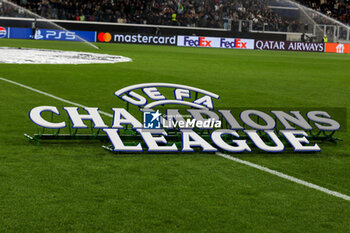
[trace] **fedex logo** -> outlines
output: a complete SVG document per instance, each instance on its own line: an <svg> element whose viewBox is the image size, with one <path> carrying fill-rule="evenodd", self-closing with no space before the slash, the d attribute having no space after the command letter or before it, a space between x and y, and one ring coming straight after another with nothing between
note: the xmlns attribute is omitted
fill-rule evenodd
<svg viewBox="0 0 350 233"><path fill-rule="evenodd" d="M221 38L220 41L220 47L223 48L238 48L247 49L247 43L249 42L243 42L242 39L233 39Z"/></svg>
<svg viewBox="0 0 350 233"><path fill-rule="evenodd" d="M211 42L211 40L207 40L206 37L197 37L197 39L192 39L188 36L185 36L184 39L184 46L189 46L193 47L191 46L200 47L211 47L212 40Z"/></svg>
<svg viewBox="0 0 350 233"><path fill-rule="evenodd" d="M246 39L230 38L210 37L188 36L178 36L177 45L177 46L194 47L206 47L217 48L238 49L254 49L254 40L252 39Z"/></svg>

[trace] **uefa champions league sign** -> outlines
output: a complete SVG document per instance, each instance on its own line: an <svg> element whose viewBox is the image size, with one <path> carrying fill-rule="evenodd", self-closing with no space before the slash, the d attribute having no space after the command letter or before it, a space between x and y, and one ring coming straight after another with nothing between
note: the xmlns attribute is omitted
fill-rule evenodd
<svg viewBox="0 0 350 233"><path fill-rule="evenodd" d="M319 145L312 139L333 139L332 135L340 129L340 124L325 111L309 111L304 115L299 111L289 111L271 110L267 113L262 111L250 109L244 110L239 113L239 118L235 117L231 110L214 108L214 102L218 101L219 95L205 90L184 85L165 83L145 83L122 88L114 93L117 97L126 102L127 108L112 108L113 118L111 125L107 125L101 116L100 110L96 107L88 107L80 109L76 107L63 107L62 111L53 106L41 106L33 108L29 114L30 119L38 126L58 130L69 127L75 130L89 128L87 122L91 123L91 127L104 132L111 144L111 150L117 152L192 152L196 151L207 152L251 152L253 147L265 152L283 152L287 146L293 148L295 152L310 152L321 151ZM64 112L69 116L69 122L56 122L51 119L45 119L42 112L49 112L53 115L59 115ZM324 137L313 134L313 130L324 133ZM137 106L136 114L129 110L131 106ZM134 143L124 143L130 138L134 139ZM73 139L78 135L72 135Z"/></svg>

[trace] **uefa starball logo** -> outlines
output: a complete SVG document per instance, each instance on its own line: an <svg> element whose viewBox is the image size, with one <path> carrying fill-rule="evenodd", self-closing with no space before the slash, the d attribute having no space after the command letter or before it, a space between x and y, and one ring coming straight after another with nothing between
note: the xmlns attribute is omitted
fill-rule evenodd
<svg viewBox="0 0 350 233"><path fill-rule="evenodd" d="M80 109L76 107L64 107L60 110L53 106L42 106L33 108L29 114L30 119L40 128L54 130L52 134L39 133L30 138L36 141L46 139L62 139L66 140L83 139L107 139L112 144L103 147L115 152L216 152L220 151L230 153L251 152L255 150L269 152L281 152L290 147L296 152L312 152L321 151L318 141L328 141L335 142L334 133L340 129L340 123L334 119L327 111L312 110L302 113L298 110L286 111L275 109L264 111L253 109L238 110L214 108L220 97L216 94L199 88L179 84L161 83L147 83L128 86L113 93L126 105L113 108L113 121L108 125L102 117L101 113L107 114L96 107L87 107ZM67 114L66 121L54 119L61 114ZM77 133L83 129L91 129L91 135ZM69 130L68 134L61 133L64 129ZM47 113L51 114L51 117L47 117Z"/></svg>

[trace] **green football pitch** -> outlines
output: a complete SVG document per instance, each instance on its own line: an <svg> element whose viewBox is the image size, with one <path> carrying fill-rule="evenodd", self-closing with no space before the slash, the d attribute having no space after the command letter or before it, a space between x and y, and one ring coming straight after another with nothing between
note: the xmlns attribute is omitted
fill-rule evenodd
<svg viewBox="0 0 350 233"><path fill-rule="evenodd" d="M36 128L29 118L28 113L33 107L47 105L61 108L69 105L11 83L0 81L0 232L260 232L349 232L350 214L350 205L349 201L254 168L213 154L146 154L114 154L101 148L101 142L66 141L56 142L45 142L38 146L31 144L22 134L35 134ZM308 107L316 109L320 107L350 107L350 56L338 54L329 54L167 47L112 44L98 44L102 48L97 51L80 43L12 40L0 40L0 46L44 48L95 52L120 55L132 58L132 62L112 64L70 65L34 65L0 64L0 77L26 85L76 103L92 107L111 113L113 107L124 107L113 93L121 88L138 83L161 82L182 84L204 89L220 95L220 100L216 104L216 108L235 107L251 108ZM344 130L335 135L344 140L336 145L330 143L320 144L322 151L317 153L245 153L232 155L238 158L346 195L350 195L350 134ZM350 116L345 119L350 124Z"/></svg>

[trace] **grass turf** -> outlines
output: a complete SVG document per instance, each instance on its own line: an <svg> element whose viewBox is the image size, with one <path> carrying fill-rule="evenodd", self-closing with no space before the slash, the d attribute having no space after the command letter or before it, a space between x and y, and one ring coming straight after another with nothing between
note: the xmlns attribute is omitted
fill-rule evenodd
<svg viewBox="0 0 350 233"><path fill-rule="evenodd" d="M29 144L22 133L35 133L35 127L28 117L29 110L39 105L68 106L63 103L13 85L0 81L1 100L0 159L0 232L191 232L347 232L350 219L350 207L348 202L210 154L156 154L116 155L103 150L100 143L45 143L39 147ZM343 107L350 108L349 55L329 54L185 48L134 45L100 44L101 49L97 52L127 56L134 60L130 63L82 65L28 65L0 64L0 77L19 82L81 104L96 107L111 113L110 108L121 105L112 93L121 88L133 84L151 82L165 82L185 84L214 92L222 96L216 104L217 108L233 107ZM322 152L313 154L266 154L240 154L236 156L247 160L345 194L350 195L350 157L349 133L345 131L337 134L343 141L338 146L321 144ZM35 47L59 49L94 51L87 46L77 43L42 41L0 40L0 46Z"/></svg>

